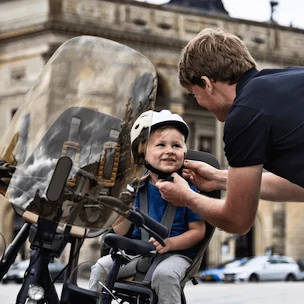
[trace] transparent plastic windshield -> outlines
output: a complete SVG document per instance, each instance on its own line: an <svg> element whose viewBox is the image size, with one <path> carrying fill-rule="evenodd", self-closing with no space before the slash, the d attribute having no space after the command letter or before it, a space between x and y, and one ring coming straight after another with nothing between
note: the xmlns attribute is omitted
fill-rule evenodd
<svg viewBox="0 0 304 304"><path fill-rule="evenodd" d="M1 158L16 168L11 178L7 180L8 186L6 193L7 199L23 211L30 211L42 217L62 223L97 229L110 227L117 217L115 209L120 208L127 210L130 202L123 202L128 206L120 205L118 200L127 188L127 184L142 175L144 168L133 163L130 142L130 131L133 123L142 112L153 109L157 84L155 69L148 59L136 51L124 45L105 39L89 36L80 36L67 41L56 51L43 70L35 85L27 95L24 103L18 110L0 142Z"/></svg>

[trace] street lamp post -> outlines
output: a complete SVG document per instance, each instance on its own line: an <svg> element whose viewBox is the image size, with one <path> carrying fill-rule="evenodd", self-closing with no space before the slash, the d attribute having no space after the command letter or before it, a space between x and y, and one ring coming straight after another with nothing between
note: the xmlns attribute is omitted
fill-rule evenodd
<svg viewBox="0 0 304 304"><path fill-rule="evenodd" d="M274 19L273 18L273 17L275 10L279 3L277 2L279 1L270 1L271 10L270 23L275 23Z"/></svg>

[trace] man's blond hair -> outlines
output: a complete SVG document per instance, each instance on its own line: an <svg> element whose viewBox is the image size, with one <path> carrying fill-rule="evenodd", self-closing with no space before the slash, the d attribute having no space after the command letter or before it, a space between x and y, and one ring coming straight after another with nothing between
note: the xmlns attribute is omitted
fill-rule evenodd
<svg viewBox="0 0 304 304"><path fill-rule="evenodd" d="M187 89L192 85L196 84L204 87L204 83L200 79L203 75L215 81L225 82L229 84L233 84L237 83L241 76L250 69L255 68L256 67L256 63L242 40L237 36L219 29L213 29L207 28L202 31L186 45L182 51L181 58L179 64L179 78L181 85Z"/></svg>

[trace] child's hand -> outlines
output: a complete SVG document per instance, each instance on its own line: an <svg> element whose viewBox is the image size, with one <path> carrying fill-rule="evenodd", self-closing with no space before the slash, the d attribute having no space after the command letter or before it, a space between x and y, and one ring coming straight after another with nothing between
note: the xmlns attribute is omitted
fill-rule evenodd
<svg viewBox="0 0 304 304"><path fill-rule="evenodd" d="M165 253L169 251L170 251L170 243L169 238L166 239L165 242L166 240L166 245L165 247L163 246L156 240L152 237L149 240L149 242L153 244L156 248L157 252L163 254L161 253Z"/></svg>

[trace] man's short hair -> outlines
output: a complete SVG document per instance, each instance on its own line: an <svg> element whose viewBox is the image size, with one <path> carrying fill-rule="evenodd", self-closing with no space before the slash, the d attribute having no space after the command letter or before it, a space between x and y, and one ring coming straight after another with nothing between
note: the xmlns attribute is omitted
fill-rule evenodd
<svg viewBox="0 0 304 304"><path fill-rule="evenodd" d="M256 63L242 40L235 35L219 29L213 29L207 28L203 30L184 47L181 54L181 58L179 64L179 79L182 86L189 90L189 86L196 84L204 87L205 84L201 81L201 77L205 76L216 81L225 82L229 84L236 84L242 75L250 69L256 68Z"/></svg>

